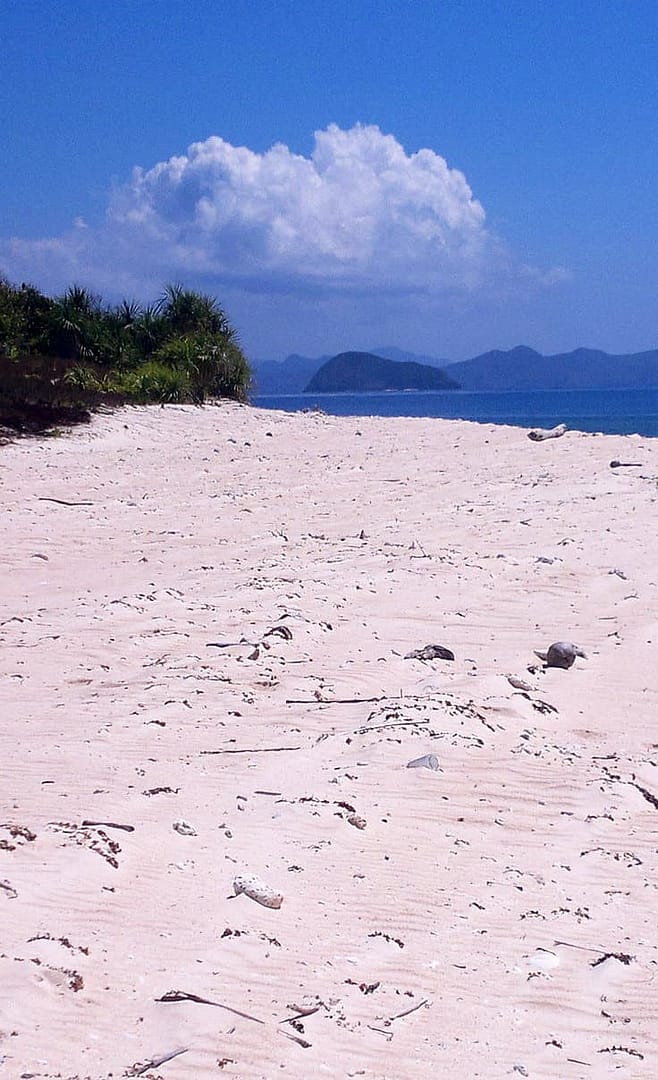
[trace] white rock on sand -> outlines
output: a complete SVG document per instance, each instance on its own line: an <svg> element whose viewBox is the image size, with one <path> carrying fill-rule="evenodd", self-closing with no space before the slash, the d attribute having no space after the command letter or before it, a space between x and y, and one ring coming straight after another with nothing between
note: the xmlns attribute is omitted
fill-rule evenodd
<svg viewBox="0 0 658 1080"><path fill-rule="evenodd" d="M3 511L0 734L5 771L0 834L0 903L3 907L1 1059L6 1076L125 1076L176 1053L149 1073L175 1080L222 1075L237 1077L505 1078L655 1077L658 1070L654 996L658 804L655 528L658 451L651 439L578 435L531 444L524 430L446 421L289 415L229 406L118 411L58 439L19 441L0 450ZM286 895L280 910L230 899L234 880L248 866ZM576 641L589 658L567 671L537 668L534 647L559 640ZM456 660L408 661L404 656L438 640ZM196 834L180 839L171 821L193 821ZM441 771L406 765L434 753ZM610 460L640 462L636 470L610 470Z"/></svg>

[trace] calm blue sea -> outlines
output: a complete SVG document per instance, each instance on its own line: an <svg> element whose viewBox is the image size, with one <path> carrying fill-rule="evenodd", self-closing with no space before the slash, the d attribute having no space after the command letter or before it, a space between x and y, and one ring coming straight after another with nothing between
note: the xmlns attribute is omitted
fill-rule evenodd
<svg viewBox="0 0 658 1080"><path fill-rule="evenodd" d="M289 411L300 411L316 407L331 415L342 416L389 416L449 418L526 427L551 427L564 422L570 429L613 434L636 434L658 437L658 388L644 390L571 390L497 393L493 392L443 391L435 392L402 392L281 395L259 395L251 400L258 407Z"/></svg>

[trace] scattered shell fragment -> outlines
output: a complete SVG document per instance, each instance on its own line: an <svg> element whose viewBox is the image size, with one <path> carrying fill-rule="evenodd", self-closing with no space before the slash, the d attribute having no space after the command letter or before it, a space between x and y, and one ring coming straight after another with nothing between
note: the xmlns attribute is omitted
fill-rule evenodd
<svg viewBox="0 0 658 1080"><path fill-rule="evenodd" d="M361 830L365 829L367 823L365 819L357 814L353 813L348 815L346 819L348 823Z"/></svg>
<svg viewBox="0 0 658 1080"><path fill-rule="evenodd" d="M576 645L569 642L560 641L552 644L546 652L535 650L535 654L545 663L547 667L555 667L564 669L568 669L574 664L576 657L587 658L585 652Z"/></svg>
<svg viewBox="0 0 658 1080"><path fill-rule="evenodd" d="M559 957L556 953L539 947L532 955L528 957L528 966L531 971L545 971L552 970L558 967L560 963Z"/></svg>
<svg viewBox="0 0 658 1080"><path fill-rule="evenodd" d="M431 644L420 649L414 650L406 654L403 658L408 659L431 660L438 658L446 660L454 661L455 657L453 652L449 649L441 645Z"/></svg>
<svg viewBox="0 0 658 1080"><path fill-rule="evenodd" d="M426 768L438 772L439 766L438 758L433 754L427 754L408 762L406 768Z"/></svg>
<svg viewBox="0 0 658 1080"><path fill-rule="evenodd" d="M181 835L188 836L196 836L197 834L196 829L188 822L183 819L179 819L173 823L173 829Z"/></svg>
<svg viewBox="0 0 658 1080"><path fill-rule="evenodd" d="M233 882L234 896L244 894L265 907L276 909L280 908L283 901L283 895L256 876L251 874L244 874L236 877Z"/></svg>
<svg viewBox="0 0 658 1080"><path fill-rule="evenodd" d="M513 675L507 675L506 677L511 686L519 690L530 692L534 689L529 683Z"/></svg>
<svg viewBox="0 0 658 1080"><path fill-rule="evenodd" d="M292 640L293 635L290 629L284 625L277 625L268 630L264 635L264 637L271 636L278 636L288 641Z"/></svg>

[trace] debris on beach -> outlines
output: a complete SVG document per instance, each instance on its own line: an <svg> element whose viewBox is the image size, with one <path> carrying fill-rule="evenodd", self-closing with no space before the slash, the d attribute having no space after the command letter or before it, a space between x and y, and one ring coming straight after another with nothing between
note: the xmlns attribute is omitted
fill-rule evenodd
<svg viewBox="0 0 658 1080"><path fill-rule="evenodd" d="M179 834L185 836L196 836L198 831L188 822L183 819L173 822L172 828Z"/></svg>
<svg viewBox="0 0 658 1080"><path fill-rule="evenodd" d="M284 625L277 625L266 631L263 637L272 636L278 636L285 640L292 640L293 635L290 629Z"/></svg>
<svg viewBox="0 0 658 1080"><path fill-rule="evenodd" d="M546 430L538 429L534 429L528 432L528 438L533 441L544 441L550 439L558 438L564 435L567 430L567 426L562 423L551 429Z"/></svg>
<svg viewBox="0 0 658 1080"><path fill-rule="evenodd" d="M533 688L529 683L513 675L508 674L506 677L510 685L514 688L524 692L532 692Z"/></svg>
<svg viewBox="0 0 658 1080"><path fill-rule="evenodd" d="M244 894L265 907L276 909L280 908L283 901L283 895L256 876L251 874L244 874L236 877L233 882L234 896Z"/></svg>
<svg viewBox="0 0 658 1080"><path fill-rule="evenodd" d="M561 641L552 644L546 652L534 650L536 656L545 663L546 667L553 667L565 669L571 668L575 661L576 657L587 659L586 653L575 644L568 642Z"/></svg>
<svg viewBox="0 0 658 1080"><path fill-rule="evenodd" d="M441 659L451 661L455 661L455 656L453 652L446 647L435 644L431 644L422 648L411 651L404 656L404 659L418 659L423 661L427 661L435 659Z"/></svg>
<svg viewBox="0 0 658 1080"><path fill-rule="evenodd" d="M407 762L407 768L426 768L433 771L438 771L439 767L438 758L433 754L427 754Z"/></svg>
<svg viewBox="0 0 658 1080"><path fill-rule="evenodd" d="M353 813L348 815L346 819L348 823L360 830L362 830L366 828L367 823L365 819L356 813Z"/></svg>

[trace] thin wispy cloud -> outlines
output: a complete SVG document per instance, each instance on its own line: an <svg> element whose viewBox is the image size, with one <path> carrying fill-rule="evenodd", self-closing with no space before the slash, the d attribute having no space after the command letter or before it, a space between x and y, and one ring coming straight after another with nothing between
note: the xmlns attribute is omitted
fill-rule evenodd
<svg viewBox="0 0 658 1080"><path fill-rule="evenodd" d="M265 288L295 292L319 287L330 292L349 289L435 292L476 289L497 269L510 261L504 246L486 227L484 208L474 196L464 175L429 148L408 155L398 141L375 126L356 125L348 131L333 125L316 133L313 153L304 158L280 143L261 154L214 136L149 169L135 168L129 181L113 190L103 224L88 228L80 219L66 236L33 241L15 238L4 245L4 260L12 276L30 276L30 269L53 282L77 275L88 279L137 282L199 275L248 289Z"/></svg>

